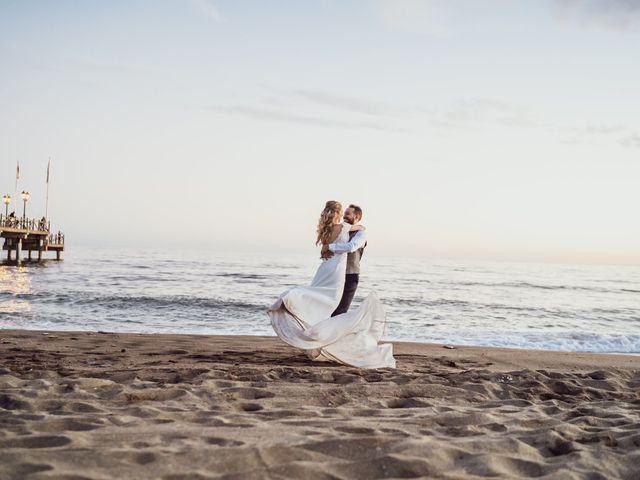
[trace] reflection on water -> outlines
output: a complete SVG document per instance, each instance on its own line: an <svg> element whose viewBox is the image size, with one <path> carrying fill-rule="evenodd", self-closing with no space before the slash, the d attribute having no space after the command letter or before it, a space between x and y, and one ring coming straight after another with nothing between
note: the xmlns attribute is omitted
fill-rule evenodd
<svg viewBox="0 0 640 480"><path fill-rule="evenodd" d="M31 307L28 298L32 292L31 279L27 266L0 266L0 314L10 314L31 312Z"/></svg>

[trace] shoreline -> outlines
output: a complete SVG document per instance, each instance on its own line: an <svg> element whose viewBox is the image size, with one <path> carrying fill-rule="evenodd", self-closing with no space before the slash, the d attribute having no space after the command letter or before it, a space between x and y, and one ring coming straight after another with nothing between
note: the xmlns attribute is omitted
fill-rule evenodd
<svg viewBox="0 0 640 480"><path fill-rule="evenodd" d="M490 346L491 345L477 345L450 343L438 343L415 340L392 340L384 339L381 343L392 343L396 347L403 349L419 348L423 347L430 350L434 348L453 349L464 349L471 352L478 351L511 352L516 353L535 352L540 354L563 355L595 355L604 357L609 356L621 356L640 357L640 352L606 352L584 351L579 350L571 351L537 348ZM0 328L0 338L4 332L17 333L40 333L53 335L58 334L120 335L127 336L145 335L176 337L184 336L210 338L220 338L232 340L249 341L253 339L266 340L275 340L284 344L277 335L218 334L214 333L188 333L166 332L124 332L100 330L63 330L39 329Z"/></svg>
<svg viewBox="0 0 640 480"><path fill-rule="evenodd" d="M547 351L393 342L398 368L366 370L325 362L311 362L304 354L273 337L79 332L30 330L0 330L0 478L163 478L168 479L243 478L484 478L488 477L565 479L634 478L640 475L640 358L630 355Z"/></svg>

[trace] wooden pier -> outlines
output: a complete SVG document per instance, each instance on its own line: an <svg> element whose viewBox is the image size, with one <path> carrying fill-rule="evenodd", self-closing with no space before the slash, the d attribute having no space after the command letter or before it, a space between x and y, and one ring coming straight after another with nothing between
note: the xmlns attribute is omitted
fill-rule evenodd
<svg viewBox="0 0 640 480"><path fill-rule="evenodd" d="M60 261L64 250L64 236L61 232L51 233L49 222L14 217L0 214L0 236L5 240L2 249L7 251L7 263L21 264L24 260L33 261L33 252L37 252L37 262L44 261L43 256L44 252L52 251L56 253L55 260ZM23 257L23 252L28 252L26 260ZM16 255L11 255L13 251Z"/></svg>

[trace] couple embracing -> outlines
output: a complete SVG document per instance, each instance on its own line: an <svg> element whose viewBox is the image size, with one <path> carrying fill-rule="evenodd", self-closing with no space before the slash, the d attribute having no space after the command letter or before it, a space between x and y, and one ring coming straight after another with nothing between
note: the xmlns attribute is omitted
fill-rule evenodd
<svg viewBox="0 0 640 480"><path fill-rule="evenodd" d="M348 365L364 368L396 367L391 344L380 343L385 328L386 314L384 306L374 293L369 294L357 309L348 311L358 285L360 259L366 244L365 227L359 224L362 217L362 209L352 204L343 213L341 203L328 200L320 216L318 224L316 245L321 245L322 260L310 285L292 287L281 294L268 311L274 330L283 341L306 352L309 357L315 360L329 360Z"/></svg>

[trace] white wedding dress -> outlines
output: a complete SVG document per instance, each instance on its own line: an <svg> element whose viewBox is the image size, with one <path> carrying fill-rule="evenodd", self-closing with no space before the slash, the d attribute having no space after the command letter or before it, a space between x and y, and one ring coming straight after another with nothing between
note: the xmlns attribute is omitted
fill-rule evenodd
<svg viewBox="0 0 640 480"><path fill-rule="evenodd" d="M364 368L372 368L395 367L395 360L392 353L392 344L380 344L385 329L386 315L384 306L374 293L369 294L357 309L332 317L330 317L340 301L344 289L347 254L336 254L330 258L322 261L310 285L293 287L282 293L268 311L274 330L281 339L290 345L307 351L310 356L318 360L331 360L344 364ZM351 225L345 223L335 243L348 242Z"/></svg>

